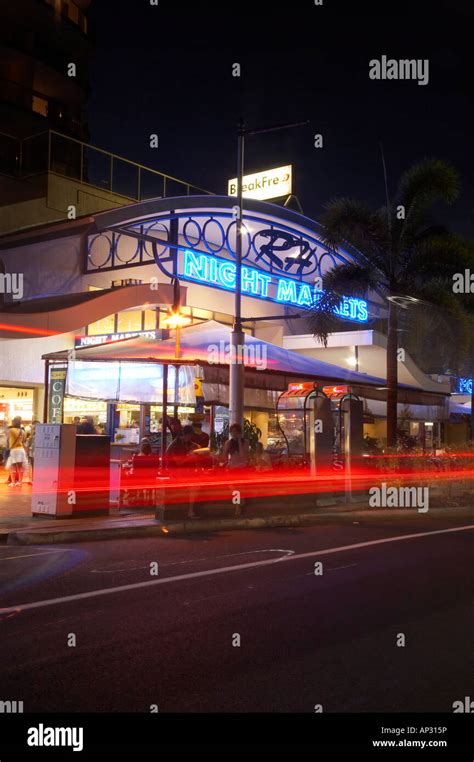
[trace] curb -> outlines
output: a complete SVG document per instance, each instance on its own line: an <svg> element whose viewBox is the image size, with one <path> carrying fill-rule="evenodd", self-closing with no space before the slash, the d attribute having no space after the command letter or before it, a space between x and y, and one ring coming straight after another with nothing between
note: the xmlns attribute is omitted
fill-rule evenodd
<svg viewBox="0 0 474 762"><path fill-rule="evenodd" d="M354 510L327 513L287 515L268 517L198 520L200 521L181 521L167 523L157 519L151 523L138 526L132 526L94 529L30 531L22 530L9 532L6 545L23 545L64 544L115 539L136 539L144 537L163 537L171 535L184 535L229 530L310 526L320 523L343 523L350 521L357 523L374 519L378 521L387 519L392 520L417 517L422 519L416 510L406 510L396 513L392 510L373 512ZM472 508L464 509L436 509L437 518L474 518L474 512ZM430 518L434 517L432 511Z"/></svg>

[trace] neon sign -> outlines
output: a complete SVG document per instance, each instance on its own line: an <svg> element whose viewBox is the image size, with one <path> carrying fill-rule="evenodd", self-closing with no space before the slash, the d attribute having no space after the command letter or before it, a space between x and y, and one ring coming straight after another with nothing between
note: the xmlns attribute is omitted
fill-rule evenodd
<svg viewBox="0 0 474 762"><path fill-rule="evenodd" d="M272 276L256 268L243 265L241 276L242 293L258 298L306 309L310 308L316 303L322 292L314 285L288 278ZM186 249L183 254L181 278L187 280L234 291L236 283L236 264L229 260ZM340 318L358 322L368 322L368 302L359 298L343 296L339 305L334 311Z"/></svg>
<svg viewBox="0 0 474 762"><path fill-rule="evenodd" d="M457 378L457 385L456 392L462 394L472 394L473 386L473 378Z"/></svg>

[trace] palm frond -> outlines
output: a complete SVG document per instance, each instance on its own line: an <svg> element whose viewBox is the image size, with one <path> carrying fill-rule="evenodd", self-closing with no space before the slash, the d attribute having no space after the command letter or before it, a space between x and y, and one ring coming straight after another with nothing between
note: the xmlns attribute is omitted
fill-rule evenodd
<svg viewBox="0 0 474 762"><path fill-rule="evenodd" d="M446 233L438 234L434 232L430 234L426 231L414 244L411 249L403 252L399 276L401 280L414 283L440 277L452 277L453 273L468 267L472 259L466 240L459 235Z"/></svg>
<svg viewBox="0 0 474 762"><path fill-rule="evenodd" d="M328 334L341 328L341 319L333 312L339 307L342 296L365 296L368 290L380 290L383 286L383 277L369 265L360 265L356 263L344 263L333 268L326 273L323 278L323 291L318 294L307 317L307 323L314 336L326 346Z"/></svg>
<svg viewBox="0 0 474 762"><path fill-rule="evenodd" d="M324 211L320 221L323 227L323 241L332 251L342 246L350 246L354 247L355 258L362 261L380 253L386 248L389 237L388 225L382 218L367 205L349 198L339 198L331 201L324 207Z"/></svg>
<svg viewBox="0 0 474 762"><path fill-rule="evenodd" d="M453 203L459 195L460 187L459 175L452 165L442 160L427 158L408 169L402 176L399 182L393 211L394 217L401 206L404 210L404 219L396 222L394 227L397 242L400 247L410 245L411 240L420 228L425 227L429 210L437 200L449 204Z"/></svg>

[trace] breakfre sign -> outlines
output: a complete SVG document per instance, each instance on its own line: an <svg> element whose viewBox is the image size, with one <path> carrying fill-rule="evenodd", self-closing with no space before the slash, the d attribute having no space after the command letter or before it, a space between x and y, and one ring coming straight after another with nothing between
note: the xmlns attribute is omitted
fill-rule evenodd
<svg viewBox="0 0 474 762"><path fill-rule="evenodd" d="M243 265L241 274L242 294L279 303L307 309L311 308L320 296L321 292L316 286L302 281L271 275L256 268ZM180 264L180 278L186 280L235 292L236 280L236 264L229 260L186 249ZM339 305L334 311L340 318L363 323L369 321L368 302L360 298L343 296Z"/></svg>
<svg viewBox="0 0 474 762"><path fill-rule="evenodd" d="M292 194L292 165L288 165L245 176L244 175L242 187L243 197L263 200ZM228 181L228 196L237 196L237 178Z"/></svg>

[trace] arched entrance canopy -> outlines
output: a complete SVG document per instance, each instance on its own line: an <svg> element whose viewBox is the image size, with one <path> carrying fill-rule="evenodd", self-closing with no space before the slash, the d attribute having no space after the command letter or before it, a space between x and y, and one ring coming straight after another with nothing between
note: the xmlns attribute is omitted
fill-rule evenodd
<svg viewBox="0 0 474 762"><path fill-rule="evenodd" d="M141 265L154 260L164 274L173 277L177 271L179 253L188 249L231 260L235 258L237 223L236 198L227 196L193 196L151 200L98 214L95 218L96 232L89 237L87 270L92 271L115 269L125 266ZM256 267L264 272L310 282L338 263L351 260L354 255L342 250L330 251L323 241L321 225L299 213L277 205L246 198L243 213L243 264ZM137 243L133 250L124 251L123 236L134 238Z"/></svg>

